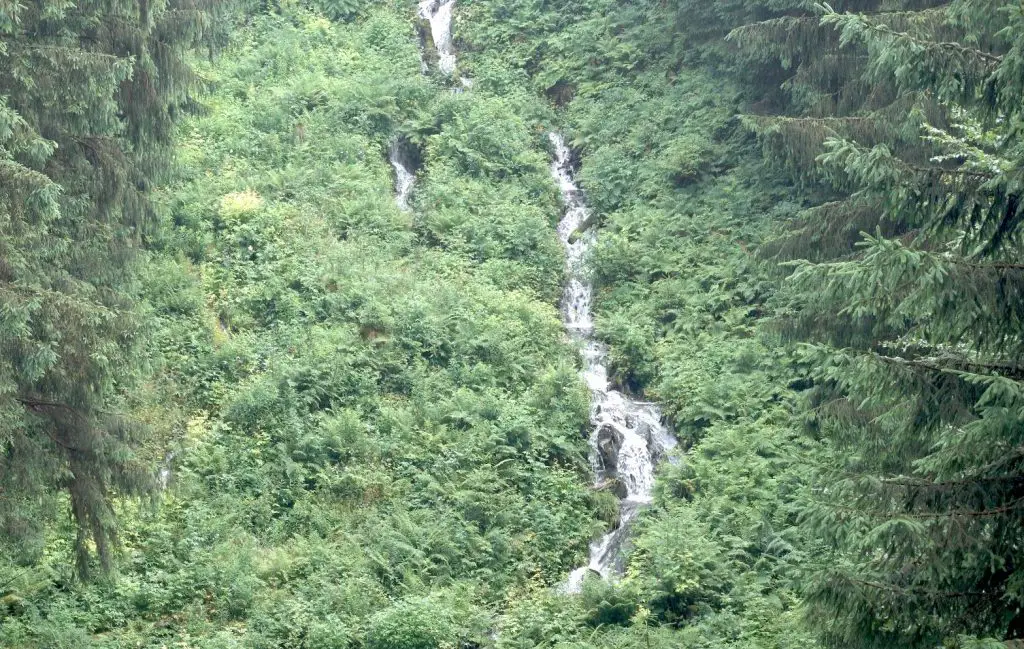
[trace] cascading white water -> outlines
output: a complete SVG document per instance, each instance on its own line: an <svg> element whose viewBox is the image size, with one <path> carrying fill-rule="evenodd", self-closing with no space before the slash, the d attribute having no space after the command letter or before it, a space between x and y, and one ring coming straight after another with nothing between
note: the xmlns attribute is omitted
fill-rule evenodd
<svg viewBox="0 0 1024 649"><path fill-rule="evenodd" d="M432 38L438 57L438 66L441 72L446 75L453 75L457 63L452 34L452 22L455 0L420 0L419 5L419 16L429 22Z"/></svg>
<svg viewBox="0 0 1024 649"><path fill-rule="evenodd" d="M595 486L614 485L620 498L620 517L616 528L591 544L589 564L574 571L563 588L568 592L579 592L588 570L607 578L620 569L621 550L630 526L640 508L650 502L655 464L666 451L677 444L661 421L661 414L656 404L631 400L609 386L606 347L595 339L592 311L592 288L584 268L584 258L596 238L592 231L578 232L589 216L582 194L574 181L570 149L558 133L550 133L556 153L551 169L563 198L565 213L558 227L558 233L566 249L569 278L563 294L562 308L564 324L571 338L581 345L584 362L584 377L592 394L591 421L594 427L590 442L590 458L595 474ZM452 77L457 67L452 31L452 19L455 0L420 0L419 16L429 22L433 42L437 51L439 71ZM409 209L408 200L415 178L396 141L388 154L396 174L396 200L402 209ZM472 87L471 79L460 77L463 88Z"/></svg>
<svg viewBox="0 0 1024 649"><path fill-rule="evenodd" d="M562 588L567 593L579 592L586 574L591 571L607 578L621 569L621 550L629 529L640 508L651 501L655 464L676 442L662 422L657 404L635 401L611 387L608 379L607 348L594 338L592 307L593 290L585 269L585 257L596 239L593 230L578 231L588 221L589 214L583 196L574 179L570 151L561 135L552 132L549 137L556 151L551 171L560 188L565 210L558 227L558 234L566 249L568 277L562 300L563 321L570 337L581 346L584 363L584 377L592 394L591 419L593 430L590 440L590 460L595 472L595 488L613 484L620 499L620 521L616 528L591 544L589 564L574 571Z"/></svg>
<svg viewBox="0 0 1024 649"><path fill-rule="evenodd" d="M441 73L449 77L453 75L456 69L457 63L452 32L452 23L455 0L420 0L418 12L419 17L429 22L432 40L438 56L438 66ZM395 196L398 207L404 211L410 211L409 199L415 184L414 166L406 155L408 150L396 139L390 146L388 154L389 160L395 172ZM459 79L461 86L452 89L456 94L472 87L472 80L462 75ZM421 69L424 74L430 73L426 58L424 43L420 43Z"/></svg>
<svg viewBox="0 0 1024 649"><path fill-rule="evenodd" d="M168 451L165 455L163 462L159 469L157 479L161 490L166 491L170 485L172 478L172 463L175 458L175 453L172 451Z"/></svg>
<svg viewBox="0 0 1024 649"><path fill-rule="evenodd" d="M407 212L410 208L409 200L415 183L415 175L410 164L403 153L403 149L399 140L394 140L389 149L389 160L395 171L395 200L400 209Z"/></svg>

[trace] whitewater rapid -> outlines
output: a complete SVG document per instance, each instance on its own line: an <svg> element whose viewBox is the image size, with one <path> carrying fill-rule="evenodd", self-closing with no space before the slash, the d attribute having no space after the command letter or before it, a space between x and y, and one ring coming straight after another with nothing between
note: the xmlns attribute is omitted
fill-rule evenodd
<svg viewBox="0 0 1024 649"><path fill-rule="evenodd" d="M452 25L455 0L421 0L418 5L418 17L429 24L430 37L437 55L439 72L446 77L452 77L457 69L457 61L452 32ZM395 199L399 208L404 211L411 211L410 199L416 182L415 166L409 155L407 143L395 138L390 145L388 151L388 159L395 173ZM426 37L421 45L421 71L425 74L429 74L430 70L426 54ZM472 80L462 75L459 79L461 85L451 89L457 93L472 87Z"/></svg>
<svg viewBox="0 0 1024 649"><path fill-rule="evenodd" d="M561 306L564 326L572 340L580 347L583 360L583 375L591 394L591 413L590 460L595 476L594 488L613 490L620 499L619 521L616 527L591 544L588 564L573 571L563 586L565 592L578 593L588 572L608 578L622 571L622 548L632 522L641 508L651 502L657 461L677 443L663 423L660 409L653 403L633 400L610 386L606 346L595 338L592 305L594 292L584 262L597 237L592 229L586 228L590 215L582 193L575 181L571 151L560 134L552 132L549 136L555 151L551 172L558 185L564 205L564 214L558 225L558 235L566 251L568 280L564 290Z"/></svg>

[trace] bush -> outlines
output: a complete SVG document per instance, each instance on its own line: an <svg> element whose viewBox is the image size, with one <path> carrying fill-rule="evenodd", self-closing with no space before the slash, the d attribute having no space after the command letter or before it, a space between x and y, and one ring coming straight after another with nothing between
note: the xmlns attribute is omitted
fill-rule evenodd
<svg viewBox="0 0 1024 649"><path fill-rule="evenodd" d="M366 649L454 649L462 643L478 638L486 629L487 619L483 612L469 602L469 592L452 592L448 591L424 597L406 598L371 617L365 643Z"/></svg>
<svg viewBox="0 0 1024 649"><path fill-rule="evenodd" d="M584 582L581 594L582 606L585 612L585 621L589 626L598 627L608 625L627 626L639 609L639 594L634 583L630 581L618 582L612 582L594 578L587 578Z"/></svg>

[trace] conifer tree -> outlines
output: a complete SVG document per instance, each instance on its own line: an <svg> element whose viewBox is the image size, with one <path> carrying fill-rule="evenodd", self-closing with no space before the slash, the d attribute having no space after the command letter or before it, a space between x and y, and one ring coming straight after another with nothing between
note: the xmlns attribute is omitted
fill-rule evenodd
<svg viewBox="0 0 1024 649"><path fill-rule="evenodd" d="M729 38L751 57L775 65L788 75L763 112L745 117L774 163L821 197L768 252L797 262L787 285L790 334L803 343L804 360L817 380L808 420L828 451L817 466L816 491L805 509L805 521L822 541L822 562L811 570L808 592L811 616L830 645L843 647L932 646L968 637L1024 638L1024 548L1020 543L1024 509L1024 269L1021 263L1024 178L1024 17L1020 3L962 0L951 2L891 2L784 13L734 30Z"/></svg>
<svg viewBox="0 0 1024 649"><path fill-rule="evenodd" d="M79 570L86 572L92 546L104 566L109 566L116 532L109 499L116 493L142 493L152 484L149 468L133 451L139 430L117 412L116 402L139 374L146 325L133 301L136 252L157 222L147 192L166 177L174 118L189 106L197 81L184 59L187 50L211 39L216 2L210 0L88 1L36 0L29 2L0 1L0 439L0 537L23 551L37 546L41 525L56 493L65 493L79 530L76 545Z"/></svg>

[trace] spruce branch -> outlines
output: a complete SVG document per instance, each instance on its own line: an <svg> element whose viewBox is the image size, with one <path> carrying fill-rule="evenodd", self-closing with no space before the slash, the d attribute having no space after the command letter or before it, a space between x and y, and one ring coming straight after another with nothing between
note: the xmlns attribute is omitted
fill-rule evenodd
<svg viewBox="0 0 1024 649"><path fill-rule="evenodd" d="M904 477L892 478L884 478L879 480L880 484L888 486L935 490L944 490L973 485L980 483L1024 483L1024 475L1008 475L1006 476L980 476L955 480L933 481L921 478Z"/></svg>
<svg viewBox="0 0 1024 649"><path fill-rule="evenodd" d="M868 355L882 362L909 367L921 368L926 370L943 373L962 374L966 372L976 374L987 371L1006 372L1011 375L1002 377L1018 382L1024 382L1024 366L1017 363L987 362L967 359L950 355L925 359L909 359L872 353ZM959 367L943 365L940 361L946 361L957 364Z"/></svg>
<svg viewBox="0 0 1024 649"><path fill-rule="evenodd" d="M937 520L947 518L984 518L1006 514L1024 507L1024 497L1020 497L1006 505L994 508L978 510L966 509L926 512L922 511L913 511L909 512L888 510L866 510L847 506L831 505L837 511L878 520L908 519L915 520Z"/></svg>
<svg viewBox="0 0 1024 649"><path fill-rule="evenodd" d="M952 51L960 54L979 59L994 68L1003 62L1003 57L969 47L954 41L933 41L915 36L905 31L897 31L883 24L879 24L869 20L868 16L863 14L844 13L840 14L824 3L825 15L821 18L822 24L830 24L836 26L856 24L870 31L899 40L906 41L924 49Z"/></svg>
<svg viewBox="0 0 1024 649"><path fill-rule="evenodd" d="M849 583L875 589L887 591L894 594L940 598L990 597L1002 595L998 592L978 591L948 591L934 590L917 587L907 588L885 583L857 579L843 575L843 579Z"/></svg>

